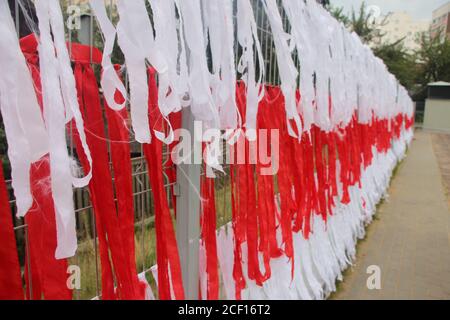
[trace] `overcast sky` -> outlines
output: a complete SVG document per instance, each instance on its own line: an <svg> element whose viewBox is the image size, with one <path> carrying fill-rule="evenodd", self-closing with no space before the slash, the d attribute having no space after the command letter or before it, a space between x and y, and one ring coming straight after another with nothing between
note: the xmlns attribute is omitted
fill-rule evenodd
<svg viewBox="0 0 450 320"><path fill-rule="evenodd" d="M435 9L449 1L450 0L367 0L365 1L368 6L372 5L376 6L380 8L381 14L385 14L392 11L406 11L412 15L416 19L431 20L432 12ZM346 12L350 12L352 8L358 9L363 1L364 0L330 0L332 5L340 7L344 7Z"/></svg>

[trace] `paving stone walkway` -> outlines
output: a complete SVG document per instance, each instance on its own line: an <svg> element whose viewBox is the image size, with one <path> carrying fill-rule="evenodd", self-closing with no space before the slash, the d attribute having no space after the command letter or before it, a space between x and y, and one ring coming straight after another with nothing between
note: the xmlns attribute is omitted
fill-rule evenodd
<svg viewBox="0 0 450 320"><path fill-rule="evenodd" d="M441 173L443 182L448 200L449 205L450 207L450 133L444 134L446 133L433 133L432 135L433 149L437 158Z"/></svg>
<svg viewBox="0 0 450 320"><path fill-rule="evenodd" d="M418 130L407 157L400 165L392 181L389 191L389 197L379 208L374 221L368 228L366 238L359 243L355 265L346 271L343 282L339 284L338 292L332 295L333 299L450 299L450 199L446 186L450 187L450 135L438 135ZM372 265L379 266L381 271L381 289L368 290L367 285L368 274L366 269Z"/></svg>

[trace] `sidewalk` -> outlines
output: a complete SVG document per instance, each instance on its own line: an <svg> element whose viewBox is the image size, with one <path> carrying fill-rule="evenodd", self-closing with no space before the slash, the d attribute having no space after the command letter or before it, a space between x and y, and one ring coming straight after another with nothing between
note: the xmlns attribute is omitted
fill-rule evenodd
<svg viewBox="0 0 450 320"><path fill-rule="evenodd" d="M354 266L344 273L344 282L339 284L337 293L332 295L331 299L450 299L450 209L444 184L449 176L440 173L439 162L444 170L450 165L450 144L446 143L435 144L436 154L433 149L431 133L416 131L415 138L405 160L400 165L389 190L389 198L380 206L373 222L368 228L366 238L358 244L357 257ZM369 290L366 285L367 278L371 275L365 272L370 265L378 265L381 270L381 290Z"/></svg>

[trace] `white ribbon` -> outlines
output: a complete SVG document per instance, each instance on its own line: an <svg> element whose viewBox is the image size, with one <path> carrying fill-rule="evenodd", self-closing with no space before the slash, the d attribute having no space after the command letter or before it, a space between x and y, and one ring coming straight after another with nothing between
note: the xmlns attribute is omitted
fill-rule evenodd
<svg viewBox="0 0 450 320"><path fill-rule="evenodd" d="M39 25L40 36L39 41L39 53L44 113L44 117L49 136L50 152L51 185L56 214L57 240L57 246L55 256L58 259L74 256L77 247L76 226L72 189L72 184L76 187L83 187L89 183L91 176L91 170L82 178L73 177L71 173L71 161L68 155L66 137L66 120L74 119L86 157L92 169L92 161L89 149L87 145L76 93L75 82L71 67L64 36L64 24L58 0L37 0L35 4Z"/></svg>
<svg viewBox="0 0 450 320"><path fill-rule="evenodd" d="M147 11L144 0L127 1L123 0L118 0L117 6L120 18L117 28L118 42L125 56L125 61L129 77L130 85L131 118L136 140L142 143L151 143L148 114L148 87L146 65L146 60L148 60L158 73L159 91L158 95L159 99L158 104L165 122L169 113L176 109L174 86L170 83L169 68L166 60L161 50L157 46L153 34L153 29ZM160 132L155 135L165 143L170 143L173 135L170 132L168 138L163 138L163 133ZM174 102L174 106L169 104Z"/></svg>
<svg viewBox="0 0 450 320"><path fill-rule="evenodd" d="M152 9L155 32L155 45L159 48L166 59L168 65L167 76L167 82L171 85L170 92L167 92L168 88L163 88L159 85L158 101L158 105L165 121L168 125L169 133L166 138L163 132L155 131L155 136L166 144L170 144L174 140L174 135L171 124L167 116L172 112L177 112L183 107L189 105L189 100L185 100L188 90L188 74L186 58L186 53L184 41L178 41L183 38L183 28L181 18L177 19L175 10L177 7L174 0L149 0Z"/></svg>
<svg viewBox="0 0 450 320"><path fill-rule="evenodd" d="M114 110L120 110L126 105L127 93L126 89L119 77L111 61L111 55L113 51L116 34L116 29L108 18L105 6L103 0L90 0L90 5L94 13L95 14L101 30L104 36L104 48L102 58L102 73L100 82L104 96L110 108ZM115 99L116 90L120 92L125 99L122 103L118 104Z"/></svg>
<svg viewBox="0 0 450 320"><path fill-rule="evenodd" d="M181 1L175 0L178 6L183 22L185 39L187 47L189 51L188 61L189 71L189 85L191 100L191 110L196 120L202 121L202 124L205 129L220 129L220 120L218 106L215 105L211 92L210 83L210 73L207 66L206 47L206 41L202 23L202 13L199 0L185 0ZM201 139L207 142L205 161L207 165L220 171L223 171L219 161L220 151L218 145L219 141L213 141L208 135L201 136ZM210 176L212 171L209 171Z"/></svg>
<svg viewBox="0 0 450 320"><path fill-rule="evenodd" d="M234 129L241 126L241 121L236 102L236 76L234 50L234 38L232 0L211 0L203 2L205 28L208 32L212 59L213 73L211 83L212 94L215 105L219 107L219 113L222 129Z"/></svg>
<svg viewBox="0 0 450 320"><path fill-rule="evenodd" d="M74 74L71 67L71 63L67 48L64 31L64 23L59 1L55 0L50 0L48 6L49 10L50 24L53 36L53 41L56 52L56 60L58 68L58 73L62 96L65 108L66 108L66 121L69 122L73 118L78 132L82 147L89 164L89 167L92 168L92 159L89 148L87 144L84 129L83 119L79 107ZM77 177L72 177L72 182L74 187L81 188L88 184L92 176L92 169L81 178ZM71 115L71 117L67 117L67 113Z"/></svg>
<svg viewBox="0 0 450 320"><path fill-rule="evenodd" d="M210 75L207 64L206 49L206 44L203 32L202 20L200 4L199 0L186 0L180 1L176 0L183 22L185 39L187 47L189 51L188 61L189 73L189 85L191 101L191 110L196 120L204 121L206 128L220 128L220 123L218 109L214 104L211 94L210 83L209 79Z"/></svg>
<svg viewBox="0 0 450 320"><path fill-rule="evenodd" d="M180 111L181 106L186 105L183 99L188 89L188 80L185 48L184 41L178 41L183 38L183 28L180 19L176 19L176 8L174 0L149 0L152 9L155 32L155 45L159 48L166 58L168 66L168 73L169 81L173 86L171 87L172 91L169 95L165 92L160 92L159 101L160 99L160 107L163 108L162 113L166 115L172 112Z"/></svg>
<svg viewBox="0 0 450 320"><path fill-rule="evenodd" d="M238 70L246 86L246 121L245 125L247 138L250 140L256 140L255 134L258 106L264 95L264 88L261 84L265 73L265 62L262 55L260 43L257 34L257 25L254 16L252 7L248 0L237 1L237 36L239 44L243 50L238 65ZM259 73L256 81L255 77L256 70L254 58L254 46L256 50L259 68Z"/></svg>
<svg viewBox="0 0 450 320"><path fill-rule="evenodd" d="M230 222L219 229L216 234L217 244L217 251L219 267L220 267L225 294L226 299L231 300L235 300L235 282L233 276L234 249L233 241L234 239L233 229Z"/></svg>
<svg viewBox="0 0 450 320"><path fill-rule="evenodd" d="M329 116L329 82L330 78L335 76L330 74L332 66L331 54L333 49L330 46L330 38L335 34L331 17L322 6L315 1L308 0L306 8L307 12L310 17L310 22L307 27L309 36L308 41L314 48L314 54L312 62L316 76L315 81L316 88L315 93L315 123L322 129L328 131L330 126Z"/></svg>
<svg viewBox="0 0 450 320"><path fill-rule="evenodd" d="M0 1L0 68L2 72L0 79L0 106L8 143L8 155L10 160L12 172L12 184L16 200L17 214L20 218L25 215L32 205L33 200L30 189L30 163L37 161L48 152L48 137L36 96L33 82L24 57L21 51L7 1Z"/></svg>
<svg viewBox="0 0 450 320"><path fill-rule="evenodd" d="M273 35L281 81L281 89L285 98L285 105L287 117L288 120L294 119L298 132L298 136L294 131L289 120L287 123L288 132L290 136L301 138L302 128L300 117L297 111L296 92L298 72L292 58L292 49L289 43L291 36L284 31L281 17L275 0L263 0L263 4L270 23L271 28Z"/></svg>
<svg viewBox="0 0 450 320"><path fill-rule="evenodd" d="M145 287L145 300L155 300L155 297L153 291L146 278L146 271L139 273L138 276L140 283L144 285Z"/></svg>

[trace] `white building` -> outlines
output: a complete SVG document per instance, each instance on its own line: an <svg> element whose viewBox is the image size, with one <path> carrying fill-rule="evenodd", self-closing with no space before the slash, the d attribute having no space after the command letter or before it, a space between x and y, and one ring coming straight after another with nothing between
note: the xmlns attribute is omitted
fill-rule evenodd
<svg viewBox="0 0 450 320"><path fill-rule="evenodd" d="M432 15L431 32L433 37L439 34L444 40L446 35L449 40L450 38L450 1L433 11Z"/></svg>
<svg viewBox="0 0 450 320"><path fill-rule="evenodd" d="M382 39L376 39L374 44L380 44L380 40L384 43L393 43L401 39L405 39L403 41L405 48L411 51L418 49L419 45L417 39L418 34L429 31L430 27L430 22L426 20L416 20L406 12L392 12L379 19L379 30L383 36Z"/></svg>

